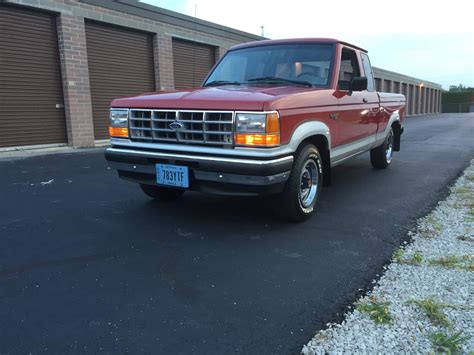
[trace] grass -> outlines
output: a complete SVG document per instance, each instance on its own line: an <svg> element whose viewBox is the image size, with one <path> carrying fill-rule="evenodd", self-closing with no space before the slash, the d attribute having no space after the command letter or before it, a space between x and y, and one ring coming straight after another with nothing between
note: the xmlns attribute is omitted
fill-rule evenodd
<svg viewBox="0 0 474 355"><path fill-rule="evenodd" d="M458 266L461 261L456 255L450 255L448 256L435 259L429 260L429 265L448 267L454 267Z"/></svg>
<svg viewBox="0 0 474 355"><path fill-rule="evenodd" d="M396 249L393 255L393 260L398 263L400 263L402 259L404 254L404 250L400 247Z"/></svg>
<svg viewBox="0 0 474 355"><path fill-rule="evenodd" d="M458 236L457 239L463 241L474 241L474 238L472 238L467 235L460 235L462 236Z"/></svg>
<svg viewBox="0 0 474 355"><path fill-rule="evenodd" d="M405 263L412 265L419 265L422 263L423 259L422 254L418 251L416 251L410 258L405 260Z"/></svg>
<svg viewBox="0 0 474 355"><path fill-rule="evenodd" d="M474 202L473 202L470 200L462 200L457 202L453 204L452 203L452 207L459 209L460 208L467 208L469 209L474 208Z"/></svg>
<svg viewBox="0 0 474 355"><path fill-rule="evenodd" d="M442 228L442 225L438 222L434 222L433 225L433 229L434 227L435 231L440 232Z"/></svg>
<svg viewBox="0 0 474 355"><path fill-rule="evenodd" d="M388 302L373 301L369 303L359 303L356 309L361 312L368 314L371 319L377 324L387 324L391 323L393 319L391 315L388 307L390 303Z"/></svg>
<svg viewBox="0 0 474 355"><path fill-rule="evenodd" d="M394 262L401 264L415 265L419 265L422 263L423 259L422 254L418 251L414 252L410 257L404 257L404 250L400 248L398 248L394 253L393 258Z"/></svg>
<svg viewBox="0 0 474 355"><path fill-rule="evenodd" d="M454 188L454 192L460 194L467 194L472 192L472 189L467 187L459 187L455 189Z"/></svg>
<svg viewBox="0 0 474 355"><path fill-rule="evenodd" d="M413 300L408 303L414 304L423 310L423 311L433 324L438 325L445 326L449 326L450 324L449 320L447 316L443 311L443 307L448 307L448 305L437 302L430 298L422 300Z"/></svg>
<svg viewBox="0 0 474 355"><path fill-rule="evenodd" d="M474 216L474 207L471 207L468 212L469 215Z"/></svg>
<svg viewBox="0 0 474 355"><path fill-rule="evenodd" d="M442 224L432 215L430 215L424 218L424 224L419 230L420 235L426 238L430 239L440 233L442 229Z"/></svg>
<svg viewBox="0 0 474 355"><path fill-rule="evenodd" d="M472 272L474 272L474 262L471 261L466 267L466 270Z"/></svg>
<svg viewBox="0 0 474 355"><path fill-rule="evenodd" d="M441 353L452 354L458 353L461 348L461 345L471 338L468 336L463 336L463 333L460 331L449 335L445 333L440 332L432 333L431 338L432 343L436 351Z"/></svg>
<svg viewBox="0 0 474 355"><path fill-rule="evenodd" d="M471 256L467 255L462 256L450 255L448 256L429 260L429 264L433 266L451 267L452 268L456 267L462 269L469 271L474 271L474 262Z"/></svg>

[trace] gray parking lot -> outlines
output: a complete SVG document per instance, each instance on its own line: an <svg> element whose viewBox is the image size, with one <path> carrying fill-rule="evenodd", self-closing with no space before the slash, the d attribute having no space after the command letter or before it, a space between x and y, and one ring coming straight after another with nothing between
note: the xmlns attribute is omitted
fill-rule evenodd
<svg viewBox="0 0 474 355"><path fill-rule="evenodd" d="M272 217L268 199L234 198L187 193L177 202L163 204L148 200L135 185L119 180L114 172L108 169L101 150L39 156L23 159L0 158L0 320L0 353L48 352L57 353L85 352L206 353L241 352L246 353L294 353L328 322L338 320L352 301L369 287L398 245L407 238L406 230L445 194L448 186L474 156L474 114L442 115L408 118L401 152L395 155L393 165L387 170L372 170L367 154L334 169L332 186L324 189L316 216L304 224L284 224Z"/></svg>

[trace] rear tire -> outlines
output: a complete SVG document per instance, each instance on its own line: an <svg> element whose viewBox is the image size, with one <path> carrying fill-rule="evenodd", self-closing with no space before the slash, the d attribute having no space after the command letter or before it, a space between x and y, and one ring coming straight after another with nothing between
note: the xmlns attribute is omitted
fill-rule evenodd
<svg viewBox="0 0 474 355"><path fill-rule="evenodd" d="M385 140L384 143L377 147L372 149L370 152L370 158L372 166L377 169L384 169L388 167L392 160L393 154L394 132L392 127L390 131Z"/></svg>
<svg viewBox="0 0 474 355"><path fill-rule="evenodd" d="M140 184L142 191L149 197L156 200L167 202L176 200L184 194L185 190L181 189L163 187L152 185Z"/></svg>
<svg viewBox="0 0 474 355"><path fill-rule="evenodd" d="M299 153L295 154L295 161L290 176L285 185L283 193L276 196L275 211L278 215L292 222L300 222L307 219L312 215L323 185L323 169L321 157L317 148L313 144L308 144L299 149Z"/></svg>

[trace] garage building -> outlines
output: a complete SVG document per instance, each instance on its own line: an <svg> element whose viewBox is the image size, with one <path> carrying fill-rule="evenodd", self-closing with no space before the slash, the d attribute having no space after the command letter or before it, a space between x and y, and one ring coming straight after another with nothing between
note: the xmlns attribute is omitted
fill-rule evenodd
<svg viewBox="0 0 474 355"><path fill-rule="evenodd" d="M0 0L0 150L9 147L65 145L80 147L105 143L108 138L108 107L112 98L158 90L198 86L218 59L234 44L262 39L261 37L132 0ZM439 113L441 86L375 68L376 85L384 90L403 93L409 98L408 114Z"/></svg>

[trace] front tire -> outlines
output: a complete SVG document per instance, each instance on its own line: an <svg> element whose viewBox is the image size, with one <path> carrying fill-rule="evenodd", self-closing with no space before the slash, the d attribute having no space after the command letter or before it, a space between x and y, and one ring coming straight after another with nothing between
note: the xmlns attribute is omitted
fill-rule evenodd
<svg viewBox="0 0 474 355"><path fill-rule="evenodd" d="M322 187L323 179L322 160L318 150L313 144L309 144L302 147L296 155L296 159L289 177L281 194L277 196L277 202L275 205L277 214L292 222L300 222L309 218L313 213Z"/></svg>
<svg viewBox="0 0 474 355"><path fill-rule="evenodd" d="M384 143L377 147L371 149L370 154L370 158L372 166L377 169L384 169L388 167L392 160L393 154L394 132L392 127L389 133L384 142Z"/></svg>
<svg viewBox="0 0 474 355"><path fill-rule="evenodd" d="M156 200L167 202L176 200L184 194L185 190L181 189L163 187L152 185L140 184L142 191L149 197Z"/></svg>

